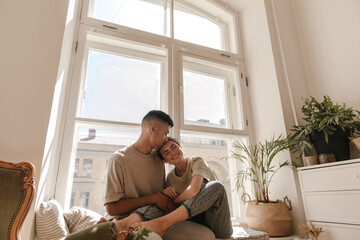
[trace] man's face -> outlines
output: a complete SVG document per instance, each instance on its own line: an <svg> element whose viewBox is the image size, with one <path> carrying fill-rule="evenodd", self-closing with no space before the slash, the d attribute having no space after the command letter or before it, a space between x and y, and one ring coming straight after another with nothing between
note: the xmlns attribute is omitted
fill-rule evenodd
<svg viewBox="0 0 360 240"><path fill-rule="evenodd" d="M152 147L157 150L161 148L168 140L167 136L169 133L170 126L166 123L162 123L164 124L155 124L154 127L152 141Z"/></svg>

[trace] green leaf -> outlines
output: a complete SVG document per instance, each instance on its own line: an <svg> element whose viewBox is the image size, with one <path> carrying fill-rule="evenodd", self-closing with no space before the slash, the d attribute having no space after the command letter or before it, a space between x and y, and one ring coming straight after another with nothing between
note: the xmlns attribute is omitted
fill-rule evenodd
<svg viewBox="0 0 360 240"><path fill-rule="evenodd" d="M131 240L147 240L144 238L149 236L149 233L151 233L151 231L146 229L146 228L141 229L139 225L137 232L138 231L139 232L134 233L132 237L131 236Z"/></svg>
<svg viewBox="0 0 360 240"><path fill-rule="evenodd" d="M235 180L237 191L241 188L245 191L245 186L250 182L252 183L254 190L255 200L269 202L269 188L273 175L281 168L292 164L288 161L275 165L273 163L279 153L290 148L289 142L288 138L282 135L278 137L273 136L271 140L257 143L257 145L247 145L243 142L234 142L233 146L237 154L231 154L235 159L239 159L243 164L242 169L232 176L236 179Z"/></svg>

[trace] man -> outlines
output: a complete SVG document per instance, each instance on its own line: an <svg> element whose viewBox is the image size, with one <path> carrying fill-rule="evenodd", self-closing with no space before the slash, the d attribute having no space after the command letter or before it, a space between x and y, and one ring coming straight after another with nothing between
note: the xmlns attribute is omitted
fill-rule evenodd
<svg viewBox="0 0 360 240"><path fill-rule="evenodd" d="M165 171L163 162L159 160L156 150L166 143L169 130L173 126L173 122L169 115L161 111L153 110L146 114L142 120L141 125L141 134L137 141L132 145L117 151L112 155L109 162L106 189L104 200L106 210L109 216L108 219L123 219L121 228L126 228L140 217L143 220L147 218L143 217L145 213L149 214L149 209L156 207L166 212L171 212L174 208L174 204L172 200L161 193L165 185ZM135 210L138 214L136 219L125 217ZM162 211L154 211L158 213ZM154 218L160 215L155 215Z"/></svg>

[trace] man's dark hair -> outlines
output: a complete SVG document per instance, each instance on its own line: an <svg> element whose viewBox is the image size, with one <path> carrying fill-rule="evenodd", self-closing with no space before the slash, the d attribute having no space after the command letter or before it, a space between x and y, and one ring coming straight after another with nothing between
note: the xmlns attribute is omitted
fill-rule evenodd
<svg viewBox="0 0 360 240"><path fill-rule="evenodd" d="M168 137L168 141L170 141L174 142L180 147L181 146L178 140L172 137ZM160 151L161 149L161 148L157 150L158 156L159 154L160 159L164 159Z"/></svg>
<svg viewBox="0 0 360 240"><path fill-rule="evenodd" d="M153 110L149 112L143 117L142 122L147 121L154 119L156 119L166 123L168 123L169 126L172 127L174 126L173 122L170 116L164 112L159 110Z"/></svg>

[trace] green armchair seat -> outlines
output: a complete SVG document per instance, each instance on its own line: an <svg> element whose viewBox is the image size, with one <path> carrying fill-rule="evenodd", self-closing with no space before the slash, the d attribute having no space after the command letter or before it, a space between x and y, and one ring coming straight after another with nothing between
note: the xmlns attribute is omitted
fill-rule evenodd
<svg viewBox="0 0 360 240"><path fill-rule="evenodd" d="M26 162L16 163L12 163L0 161L0 239L9 240L20 240L20 230L35 194L34 177L34 166L30 163Z"/></svg>

